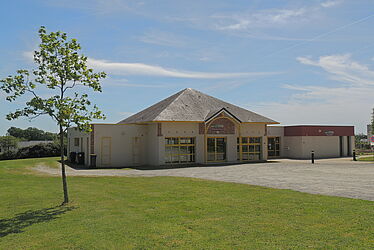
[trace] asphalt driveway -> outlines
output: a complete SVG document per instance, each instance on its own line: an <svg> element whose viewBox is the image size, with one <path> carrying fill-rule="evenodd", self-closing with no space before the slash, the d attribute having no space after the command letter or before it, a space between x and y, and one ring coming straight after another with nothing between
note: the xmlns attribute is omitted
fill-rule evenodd
<svg viewBox="0 0 374 250"><path fill-rule="evenodd" d="M191 167L187 168L148 170L138 170L134 169L126 170L115 169L99 170L77 170L69 168L67 172L68 175L91 176L141 176L147 177L160 176L170 176L198 178L219 181L231 182L255 185L283 189L289 189L308 193L329 195L369 200L374 201L374 164L365 162L354 162L347 158L342 158L338 159L333 159L317 160L315 164L302 160L276 160L265 163L228 165L224 166ZM53 169L41 166L37 166L36 170L46 173L57 175L59 174L58 169Z"/></svg>

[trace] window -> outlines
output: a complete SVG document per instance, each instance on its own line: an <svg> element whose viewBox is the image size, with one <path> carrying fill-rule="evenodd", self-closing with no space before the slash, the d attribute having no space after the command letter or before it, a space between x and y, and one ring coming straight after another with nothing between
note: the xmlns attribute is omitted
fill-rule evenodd
<svg viewBox="0 0 374 250"><path fill-rule="evenodd" d="M74 146L79 146L79 138L74 138Z"/></svg>
<svg viewBox="0 0 374 250"><path fill-rule="evenodd" d="M188 163L195 162L195 138L191 137L168 137L166 138L165 139L165 163L169 164L174 163Z"/></svg>
<svg viewBox="0 0 374 250"><path fill-rule="evenodd" d="M240 160L240 153L242 156L242 160L245 161L253 161L260 160L261 158L261 144L262 138L260 137L242 137L241 140L241 146L240 144L240 138L237 138L237 151L238 155L237 156L238 160ZM241 148L241 153L240 150L240 146Z"/></svg>

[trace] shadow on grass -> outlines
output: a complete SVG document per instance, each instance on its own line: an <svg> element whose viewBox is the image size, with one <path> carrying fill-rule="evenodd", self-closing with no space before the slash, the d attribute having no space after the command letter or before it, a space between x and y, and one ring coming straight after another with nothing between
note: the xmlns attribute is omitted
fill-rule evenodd
<svg viewBox="0 0 374 250"><path fill-rule="evenodd" d="M0 238L4 237L10 234L17 233L22 233L25 228L37 223L47 222L59 218L59 214L60 215L77 208L75 207L58 206L36 210L29 210L25 212L17 214L15 217L7 219L0 219Z"/></svg>

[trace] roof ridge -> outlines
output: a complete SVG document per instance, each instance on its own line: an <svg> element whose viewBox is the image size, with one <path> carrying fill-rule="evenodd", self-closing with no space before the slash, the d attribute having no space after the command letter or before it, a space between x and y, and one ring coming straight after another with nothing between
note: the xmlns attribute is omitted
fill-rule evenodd
<svg viewBox="0 0 374 250"><path fill-rule="evenodd" d="M149 110L150 110L154 107L155 107L164 102L170 101L169 100L170 98L171 102L166 105L153 119L157 118L171 103L175 101L175 99L179 97L185 89L184 89L158 102L143 110L122 120L119 122L117 123L119 124L124 122L128 119L136 117L140 115L141 115Z"/></svg>

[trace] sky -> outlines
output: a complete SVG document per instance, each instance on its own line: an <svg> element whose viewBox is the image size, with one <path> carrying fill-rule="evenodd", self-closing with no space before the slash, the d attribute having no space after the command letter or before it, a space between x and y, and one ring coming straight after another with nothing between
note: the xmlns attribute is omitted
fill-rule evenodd
<svg viewBox="0 0 374 250"><path fill-rule="evenodd" d="M370 121L370 114L374 104L374 0L262 0L224 1L220 0L190 1L64 0L15 0L0 2L0 78L15 74L17 69L34 69L32 55L40 43L37 32L40 26L45 26L48 31L65 31L69 38L76 38L82 47L82 53L88 57L89 66L96 71L104 71L109 75L102 82L103 93L89 93L91 100L100 107L107 117L105 123L117 122L185 88L193 88L278 121L283 125L317 124L354 125L356 133L366 133L366 126ZM28 98L24 97L12 103L6 102L4 93L0 93L0 135L5 134L7 129L12 126L24 128L35 127L49 131L57 131L57 127L49 117L40 117L31 121L24 118L13 121L5 120L6 114L24 106ZM49 95L43 90L42 95Z"/></svg>

